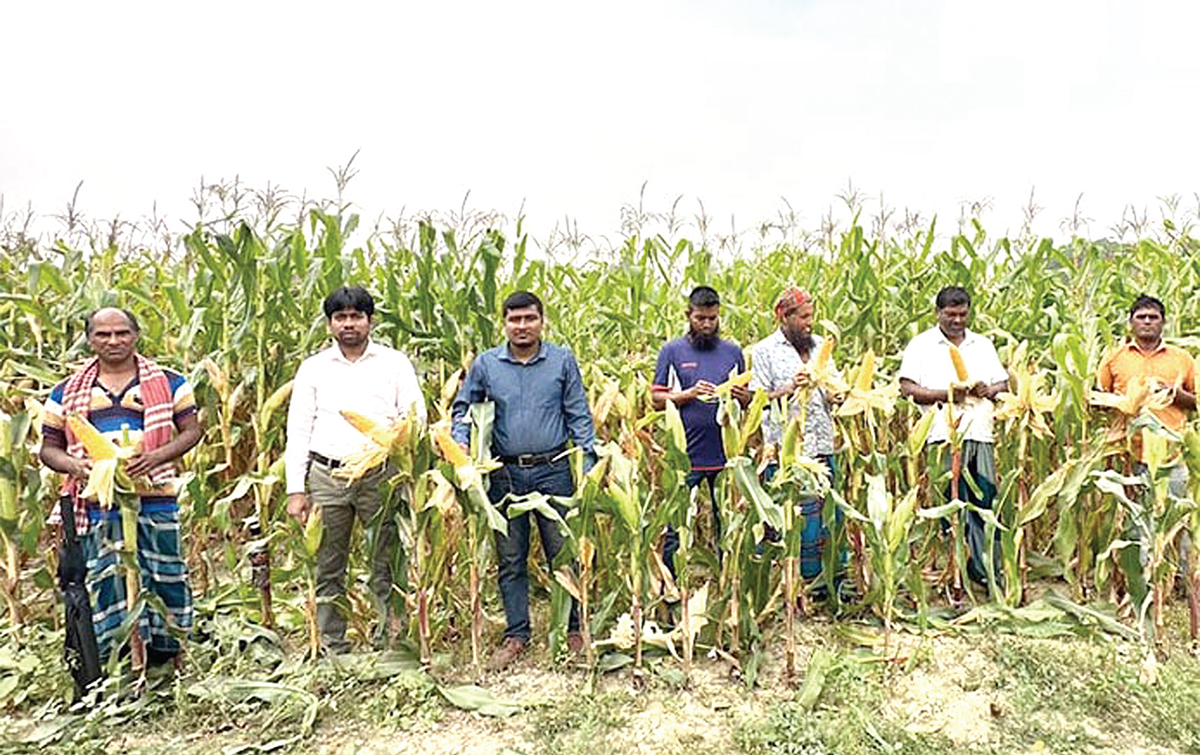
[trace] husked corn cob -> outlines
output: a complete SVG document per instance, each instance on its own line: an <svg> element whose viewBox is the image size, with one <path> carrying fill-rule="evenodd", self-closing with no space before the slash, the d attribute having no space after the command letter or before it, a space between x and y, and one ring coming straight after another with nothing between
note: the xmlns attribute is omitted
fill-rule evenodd
<svg viewBox="0 0 1200 755"><path fill-rule="evenodd" d="M467 454L451 435L449 424L441 424L434 427L433 434L435 442L445 459L456 469L470 465L471 461Z"/></svg>
<svg viewBox="0 0 1200 755"><path fill-rule="evenodd" d="M85 418L76 414L67 416L67 423L73 434L82 444L89 458L96 461L117 459L118 450L115 444L103 435Z"/></svg>
<svg viewBox="0 0 1200 755"><path fill-rule="evenodd" d="M966 383L969 379L969 374L966 367L965 362L959 349L953 344L949 344L948 347L951 360L954 366L957 380L961 383Z"/></svg>
<svg viewBox="0 0 1200 755"><path fill-rule="evenodd" d="M361 414L350 410L341 410L340 414L345 420L361 433L369 438L380 446L389 447L393 441L394 435L388 428Z"/></svg>
<svg viewBox="0 0 1200 755"><path fill-rule="evenodd" d="M830 361L836 338L832 334L824 338L814 361L814 371L818 371L827 367Z"/></svg>
<svg viewBox="0 0 1200 755"><path fill-rule="evenodd" d="M863 358L863 362L858 374L855 385L856 390L865 391L870 390L872 386L875 366L875 355L872 349L868 349Z"/></svg>
<svg viewBox="0 0 1200 755"><path fill-rule="evenodd" d="M703 395L698 398L703 402L713 402L717 401L722 397L728 398L731 394L734 387L747 385L752 380L752 371L748 371L732 376L717 386L713 394Z"/></svg>
<svg viewBox="0 0 1200 755"><path fill-rule="evenodd" d="M716 388L718 391L738 386L744 386L748 384L752 378L752 372L748 371L733 376L729 378Z"/></svg>

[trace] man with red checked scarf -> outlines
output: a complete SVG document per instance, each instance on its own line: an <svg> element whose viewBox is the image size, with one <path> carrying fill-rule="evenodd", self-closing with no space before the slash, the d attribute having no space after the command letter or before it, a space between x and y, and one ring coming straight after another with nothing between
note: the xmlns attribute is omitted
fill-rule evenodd
<svg viewBox="0 0 1200 755"><path fill-rule="evenodd" d="M73 499L75 526L88 571L85 580L92 603L94 631L102 663L110 656L130 608L118 565L124 545L119 506L103 510L96 501L81 498L93 464L65 420L70 415L80 415L111 440L138 443L138 450L126 461L125 470L135 482L140 503L137 518L137 557L143 588L156 599L143 608L135 629L142 643L131 642L135 667L180 662L183 638L192 627L193 609L186 562L182 550L175 484L176 462L203 437L191 385L181 374L164 368L137 352L140 327L132 312L107 306L91 314L84 323L87 342L94 355L72 376L52 390L43 411L41 462L66 477L62 491ZM56 510L50 521L62 522ZM145 658L135 657L144 648Z"/></svg>
<svg viewBox="0 0 1200 755"><path fill-rule="evenodd" d="M791 286L781 292L774 305L774 315L779 327L775 332L755 345L751 352L752 390L767 390L770 400L763 423L764 442L779 447L785 421L799 414L801 408L798 402L788 402L789 416L783 417L783 398L793 396L797 390L812 385L809 364L821 347L823 339L812 332L815 310L812 297L806 290ZM831 409L836 396L829 396L824 388L815 387L809 394L803 437L803 453L823 463L829 470L832 480L836 468L834 457L834 432ZM823 549L829 537L829 531L822 521L824 498L811 498L801 502L801 512L804 517L804 529L801 535L800 564L802 577L809 579L820 574ZM765 471L766 480L772 479L778 468L777 462L771 462Z"/></svg>

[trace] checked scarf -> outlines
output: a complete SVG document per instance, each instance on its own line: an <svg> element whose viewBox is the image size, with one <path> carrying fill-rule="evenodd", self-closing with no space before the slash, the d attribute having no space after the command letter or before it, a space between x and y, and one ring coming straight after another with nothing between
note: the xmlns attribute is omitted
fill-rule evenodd
<svg viewBox="0 0 1200 755"><path fill-rule="evenodd" d="M142 435L143 449L150 451L171 441L174 428L174 403L168 379L155 362L135 354L141 398L144 409ZM92 391L99 374L99 359L93 358L70 378L64 388L62 406L64 418L73 414L88 416L90 410ZM82 490L80 481L69 475L62 487L62 492L71 496L74 502L76 530L80 534L86 534L89 526L86 503L79 494ZM168 461L151 470L149 476L152 483L159 486L171 480L175 472L174 465ZM67 451L74 456L85 456L83 446L66 425ZM56 508L50 518L50 523L61 523L61 518Z"/></svg>

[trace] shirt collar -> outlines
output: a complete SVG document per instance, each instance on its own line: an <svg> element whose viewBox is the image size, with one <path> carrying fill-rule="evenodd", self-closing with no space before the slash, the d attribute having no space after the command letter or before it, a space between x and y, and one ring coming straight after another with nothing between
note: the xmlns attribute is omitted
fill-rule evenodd
<svg viewBox="0 0 1200 755"><path fill-rule="evenodd" d="M1157 347L1153 350L1148 352L1144 351L1137 345L1136 340L1130 338L1126 343L1125 349L1134 351L1139 354L1144 355L1152 355L1166 350L1167 345L1165 340L1161 339Z"/></svg>
<svg viewBox="0 0 1200 755"><path fill-rule="evenodd" d="M794 352L799 354L794 345L787 339L786 335L782 332L782 328L778 328L771 337L776 345L785 346ZM819 349L824 336L812 333L813 343L813 354Z"/></svg>
<svg viewBox="0 0 1200 755"><path fill-rule="evenodd" d="M961 349L965 347L979 336L969 329L964 331L964 337L962 343L957 346ZM940 326L935 326L934 330L936 331L938 343L947 345L952 343L941 329Z"/></svg>
<svg viewBox="0 0 1200 755"><path fill-rule="evenodd" d="M532 364L542 360L546 357L546 343L543 339L539 344L539 349L536 355L527 362L523 362L512 357L510 353L509 346L507 341L499 346L499 357L502 361L506 361L515 364Z"/></svg>
<svg viewBox="0 0 1200 755"><path fill-rule="evenodd" d="M333 361L337 361L346 364L358 364L370 358L379 354L379 348L372 340L368 339L367 346L363 354L359 359L352 361L346 358L341 351L340 347L335 341L329 349L330 357Z"/></svg>

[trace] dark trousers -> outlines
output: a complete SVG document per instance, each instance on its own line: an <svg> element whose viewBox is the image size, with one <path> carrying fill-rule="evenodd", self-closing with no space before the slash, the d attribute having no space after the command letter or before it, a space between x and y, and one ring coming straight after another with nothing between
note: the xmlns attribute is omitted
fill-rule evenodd
<svg viewBox="0 0 1200 755"><path fill-rule="evenodd" d="M720 546L722 532L720 514L715 494L715 480L722 470L692 470L685 481L689 489L694 489L702 483L706 483L710 497L714 531L715 551L719 565L722 557L722 552ZM674 527L667 526L664 536L663 545L663 559L674 580L676 576L676 568L674 562L674 558L679 548L680 542L678 533Z"/></svg>
<svg viewBox="0 0 1200 755"><path fill-rule="evenodd" d="M500 591L506 615L505 637L515 638L527 643L531 635L528 602L529 580L527 564L530 546L531 512L525 512L509 519L506 534L497 533L496 540ZM489 499L507 514L507 506L500 503L508 494L519 496L537 492L553 496L571 496L575 490L568 460L564 457L551 462L527 467L507 464L490 474ZM548 565L552 565L566 539L558 523L533 511L532 516L536 519L544 554ZM579 631L578 605L572 600L568 631ZM557 511L565 516L565 509L555 505Z"/></svg>
<svg viewBox="0 0 1200 755"><path fill-rule="evenodd" d="M963 443L961 472L958 488L959 498L982 509L992 510L996 493L994 452L992 444L968 440ZM967 510L964 517L965 538L968 550L967 572L971 580L981 585L987 586L987 571L984 559L987 547L986 524L978 512ZM996 530L992 543L992 563L997 585L1003 588L1003 576L1001 570L1002 553L999 530ZM968 474L979 490L977 494L967 479ZM945 491L946 499L950 500L951 492L949 484ZM946 449L945 453L948 465L950 450Z"/></svg>

